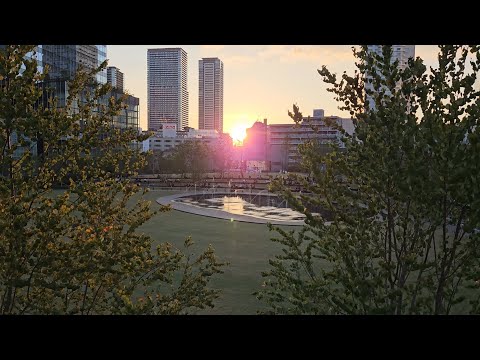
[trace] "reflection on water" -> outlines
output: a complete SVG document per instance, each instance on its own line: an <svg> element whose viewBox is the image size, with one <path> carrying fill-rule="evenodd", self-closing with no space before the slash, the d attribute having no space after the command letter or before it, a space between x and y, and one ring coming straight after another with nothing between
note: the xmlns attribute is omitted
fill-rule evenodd
<svg viewBox="0 0 480 360"><path fill-rule="evenodd" d="M287 202L275 196L252 195L212 197L212 195L195 195L176 199L175 201L198 207L216 209L239 215L246 215L259 218L284 221L301 220L306 219L304 215L288 207Z"/></svg>

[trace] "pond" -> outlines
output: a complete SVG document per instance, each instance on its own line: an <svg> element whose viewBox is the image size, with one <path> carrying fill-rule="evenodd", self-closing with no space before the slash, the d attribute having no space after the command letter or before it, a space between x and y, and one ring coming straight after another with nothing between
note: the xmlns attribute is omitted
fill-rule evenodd
<svg viewBox="0 0 480 360"><path fill-rule="evenodd" d="M305 220L305 215L294 210L289 207L287 201L273 195L246 194L230 195L201 194L176 198L174 201L196 207L214 209L225 211L232 214L249 216L269 220L289 221L296 220Z"/></svg>

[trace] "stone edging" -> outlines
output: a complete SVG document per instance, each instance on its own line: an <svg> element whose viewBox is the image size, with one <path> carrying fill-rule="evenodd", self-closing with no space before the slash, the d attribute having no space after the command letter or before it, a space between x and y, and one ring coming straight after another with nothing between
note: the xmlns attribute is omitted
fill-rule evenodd
<svg viewBox="0 0 480 360"><path fill-rule="evenodd" d="M233 214L219 209L203 208L197 207L173 201L178 198L197 195L201 194L201 192L186 192L167 196L161 197L156 200L160 205L170 205L175 210L198 215L233 221L261 224L265 224L270 223L275 225L298 226L304 225L304 220L299 220L284 221L278 220L268 220L246 215ZM214 193L217 195L234 195L230 192L225 192L219 191ZM268 193L255 192L250 195L266 195L275 196L275 195ZM239 193L244 195L249 193Z"/></svg>

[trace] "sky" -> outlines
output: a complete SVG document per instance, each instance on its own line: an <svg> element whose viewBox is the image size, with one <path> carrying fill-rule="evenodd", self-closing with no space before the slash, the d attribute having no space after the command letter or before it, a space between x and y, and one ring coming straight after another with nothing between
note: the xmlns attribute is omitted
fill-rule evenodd
<svg viewBox="0 0 480 360"><path fill-rule="evenodd" d="M346 71L352 75L355 67L351 46L347 45L132 45L108 45L107 50L109 65L118 67L124 74L124 87L131 94L140 98L140 127L147 130L147 48L181 47L188 53L189 127L198 128L198 61L204 57L217 57L224 62L224 131L230 133L241 128L248 128L257 120L268 119L268 123L288 123L292 121L287 114L295 102L305 116L312 115L313 109L325 109L325 116L332 115L348 117L348 113L340 111L332 93L326 91L326 87L317 71L325 64L330 71L339 75ZM434 65L436 61L437 47L432 45L416 45L416 55L424 59L426 65Z"/></svg>

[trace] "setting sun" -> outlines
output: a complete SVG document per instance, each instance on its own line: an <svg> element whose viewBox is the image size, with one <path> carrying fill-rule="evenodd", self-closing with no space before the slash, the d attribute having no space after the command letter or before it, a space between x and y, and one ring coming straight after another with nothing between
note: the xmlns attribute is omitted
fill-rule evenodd
<svg viewBox="0 0 480 360"><path fill-rule="evenodd" d="M232 129L230 134L234 142L243 142L243 141L246 136L246 126L244 125L237 125Z"/></svg>

